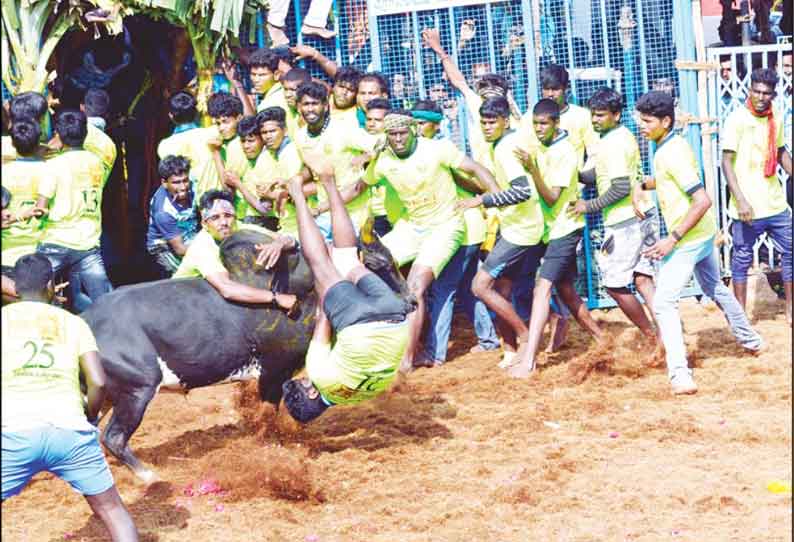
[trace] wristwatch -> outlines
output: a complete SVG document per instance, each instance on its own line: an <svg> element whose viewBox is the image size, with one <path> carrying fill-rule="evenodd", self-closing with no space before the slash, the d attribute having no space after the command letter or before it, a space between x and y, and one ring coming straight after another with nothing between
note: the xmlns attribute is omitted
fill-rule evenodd
<svg viewBox="0 0 794 542"><path fill-rule="evenodd" d="M678 242L681 240L682 236L678 234L674 229L671 233L671 236L676 240L674 241Z"/></svg>

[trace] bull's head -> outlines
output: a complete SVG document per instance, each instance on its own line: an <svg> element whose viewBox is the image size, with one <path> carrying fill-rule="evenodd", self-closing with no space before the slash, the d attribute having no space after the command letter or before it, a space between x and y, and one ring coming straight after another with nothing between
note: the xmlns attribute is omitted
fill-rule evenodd
<svg viewBox="0 0 794 542"><path fill-rule="evenodd" d="M221 244L221 258L232 279L249 286L294 294L301 298L311 293L314 287L313 275L308 265L300 253L296 251L284 252L275 266L269 270L255 263L257 255L256 244L265 244L271 242L273 238L262 232L242 229L234 233Z"/></svg>

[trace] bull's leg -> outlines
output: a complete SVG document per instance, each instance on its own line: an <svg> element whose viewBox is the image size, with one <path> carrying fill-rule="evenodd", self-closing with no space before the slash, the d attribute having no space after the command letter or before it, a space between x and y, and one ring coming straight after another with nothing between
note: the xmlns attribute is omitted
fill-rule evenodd
<svg viewBox="0 0 794 542"><path fill-rule="evenodd" d="M111 418L102 435L102 442L108 450L118 459L132 470L134 474L144 482L149 483L156 480L156 474L151 470L145 467L141 461L133 454L129 447L129 440L140 424L147 406L156 393L156 386L147 386L128 391L122 391L114 397L114 405Z"/></svg>
<svg viewBox="0 0 794 542"><path fill-rule="evenodd" d="M302 360L298 360L298 364L291 364L278 370L267 369L263 366L260 373L258 384L260 399L277 406L282 396L282 387L283 383L290 379L295 370L299 367Z"/></svg>

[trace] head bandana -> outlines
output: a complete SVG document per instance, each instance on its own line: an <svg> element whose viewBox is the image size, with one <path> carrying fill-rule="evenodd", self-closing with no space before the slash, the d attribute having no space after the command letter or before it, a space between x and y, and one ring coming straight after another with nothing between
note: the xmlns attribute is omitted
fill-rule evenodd
<svg viewBox="0 0 794 542"><path fill-rule="evenodd" d="M388 113L384 119L384 131L388 132L395 129L409 128L414 125L414 120L412 116L405 115L397 113Z"/></svg>
<svg viewBox="0 0 794 542"><path fill-rule="evenodd" d="M422 110L413 110L412 113L413 118L434 123L440 123L443 119L443 114L434 111Z"/></svg>
<svg viewBox="0 0 794 542"><path fill-rule="evenodd" d="M214 215L218 214L225 211L227 213L236 214L233 206L230 202L222 198L218 198L213 201L213 204L211 208L202 210L202 219L207 220Z"/></svg>
<svg viewBox="0 0 794 542"><path fill-rule="evenodd" d="M503 97L504 93L501 88L492 86L486 86L478 91L479 96L483 98L483 99L487 99L497 97Z"/></svg>

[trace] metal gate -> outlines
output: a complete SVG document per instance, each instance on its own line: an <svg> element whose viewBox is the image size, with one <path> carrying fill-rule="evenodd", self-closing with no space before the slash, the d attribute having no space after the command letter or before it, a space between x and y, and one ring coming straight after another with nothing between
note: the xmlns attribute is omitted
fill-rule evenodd
<svg viewBox="0 0 794 542"><path fill-rule="evenodd" d="M749 93L751 71L760 67L776 69L780 78L774 105L783 115L786 131L786 145L791 152L792 96L792 73L785 74L782 68L783 52L791 53L791 42L768 45L707 49L707 57L710 64L719 65L720 69L710 71L708 75L709 117L717 119L718 126L720 133L729 114L738 107L744 107ZM732 245L730 229L733 220L728 215L728 200L730 196L726 181L721 172L721 153L718 134L714 134L711 139L714 161L714 174L717 181L717 204L719 225L725 242L722 246L721 256L723 273L729 277ZM757 241L753 249L755 266L762 262L759 253L766 255L763 262L771 268L775 268L776 256L772 241L764 234ZM777 175L781 183L785 183L786 175L782 168L778 166Z"/></svg>

